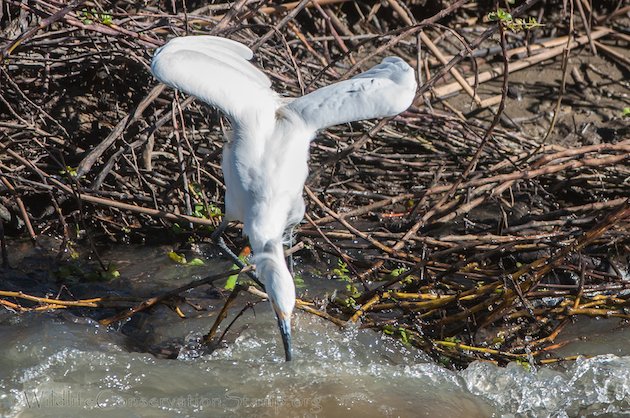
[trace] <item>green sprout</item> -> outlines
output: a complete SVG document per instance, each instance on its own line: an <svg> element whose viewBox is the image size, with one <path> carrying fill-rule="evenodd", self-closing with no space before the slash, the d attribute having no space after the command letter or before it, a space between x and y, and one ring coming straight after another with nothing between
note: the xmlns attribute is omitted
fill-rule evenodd
<svg viewBox="0 0 630 418"><path fill-rule="evenodd" d="M303 278L301 274L297 273L294 276L294 283L296 288L305 288L306 286Z"/></svg>
<svg viewBox="0 0 630 418"><path fill-rule="evenodd" d="M393 337L397 335L399 336L399 339L404 345L409 346L411 343L411 339L409 334L407 330L403 327L395 327L391 325L385 325L383 328L383 332L387 335L389 335Z"/></svg>
<svg viewBox="0 0 630 418"><path fill-rule="evenodd" d="M405 345L410 345L410 340L407 332L404 328L400 327L399 326L398 332L399 330L400 338L401 342Z"/></svg>
<svg viewBox="0 0 630 418"><path fill-rule="evenodd" d="M355 298L351 297L347 297L343 302L346 307L352 309L358 309L359 307Z"/></svg>
<svg viewBox="0 0 630 418"><path fill-rule="evenodd" d="M85 25L90 25L96 23L100 23L109 26L113 24L113 16L108 13L100 13L95 9L87 10L89 9L84 9L78 12L78 16L81 21Z"/></svg>
<svg viewBox="0 0 630 418"><path fill-rule="evenodd" d="M346 285L346 289L350 294L357 297L360 293L356 286L354 285L350 276L349 275L349 270L347 265L342 259L338 259L337 268L333 269L332 272L335 277L347 283Z"/></svg>
<svg viewBox="0 0 630 418"><path fill-rule="evenodd" d="M517 18L515 19L509 12L502 8L498 8L496 12L492 12L487 15L489 21L494 21L499 22L507 28L513 32L518 32L526 30L530 30L539 27L543 26L535 18L531 17L527 19Z"/></svg>
<svg viewBox="0 0 630 418"><path fill-rule="evenodd" d="M515 360L515 362L527 371L531 371L532 369L530 362L525 359L519 359L521 358Z"/></svg>
<svg viewBox="0 0 630 418"><path fill-rule="evenodd" d="M64 175L66 175L70 177L77 177L78 174L76 168L70 167L71 166L66 166L64 169L59 171L59 174Z"/></svg>
<svg viewBox="0 0 630 418"><path fill-rule="evenodd" d="M407 272L408 270L409 269L402 267L404 268L398 268L391 271L390 276L394 278L399 276Z"/></svg>
<svg viewBox="0 0 630 418"><path fill-rule="evenodd" d="M332 272L334 276L341 280L345 281L350 282L351 280L348 274L349 270L347 265L342 259L338 259L337 266L337 268L333 269Z"/></svg>
<svg viewBox="0 0 630 418"><path fill-rule="evenodd" d="M219 207L213 204L205 204L200 202L194 203L193 216L204 219L209 219L219 217L223 215L222 211Z"/></svg>
<svg viewBox="0 0 630 418"><path fill-rule="evenodd" d="M119 272L114 264L109 264L106 271L100 270L99 269L99 274L98 279L108 281L114 279L118 279L120 276L120 272Z"/></svg>
<svg viewBox="0 0 630 418"><path fill-rule="evenodd" d="M198 183L193 182L188 187L191 194L194 197L196 201L194 205L193 216L205 219L209 219L224 216L220 208L212 203L208 204L204 203L203 194L203 190L202 186Z"/></svg>

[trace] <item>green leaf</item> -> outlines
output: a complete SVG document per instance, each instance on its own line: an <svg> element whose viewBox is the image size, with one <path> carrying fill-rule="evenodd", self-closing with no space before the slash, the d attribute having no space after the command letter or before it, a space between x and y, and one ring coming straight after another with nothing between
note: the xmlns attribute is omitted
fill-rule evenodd
<svg viewBox="0 0 630 418"><path fill-rule="evenodd" d="M400 326L399 331L401 338L401 340L403 344L407 345L410 343L409 338L409 337L406 330Z"/></svg>
<svg viewBox="0 0 630 418"><path fill-rule="evenodd" d="M74 168L70 166L66 166L64 170L60 170L58 174L67 175L71 177L76 177L77 175L77 173L76 168Z"/></svg>
<svg viewBox="0 0 630 418"><path fill-rule="evenodd" d="M234 274L234 275L229 276L224 286L225 289L228 290L233 290L235 287L237 282L238 276L238 274ZM237 267L238 268L235 264L233 267Z"/></svg>
<svg viewBox="0 0 630 418"><path fill-rule="evenodd" d="M344 302L347 307L350 308L355 308L356 304L356 300L352 297L347 297Z"/></svg>
<svg viewBox="0 0 630 418"><path fill-rule="evenodd" d="M104 14L100 14L100 20L102 24L108 25L108 26L113 24L113 17L112 15L107 13L102 13Z"/></svg>
<svg viewBox="0 0 630 418"><path fill-rule="evenodd" d="M224 286L225 290L233 290L236 285L238 277L238 273L228 277ZM247 265L248 263L246 257L246 256L241 255L237 258L242 261L243 264ZM236 264L233 264L231 268L233 270L240 271L241 268Z"/></svg>
<svg viewBox="0 0 630 418"><path fill-rule="evenodd" d="M499 16L501 20L508 21L512 21L513 19L512 15L506 11L501 9L499 11Z"/></svg>
<svg viewBox="0 0 630 418"><path fill-rule="evenodd" d="M172 229L175 234L180 234L186 232L186 231L182 226L177 223L175 223L172 225Z"/></svg>
<svg viewBox="0 0 630 418"><path fill-rule="evenodd" d="M516 362L519 365L527 371L531 371L531 365L527 360L523 359L517 359Z"/></svg>
<svg viewBox="0 0 630 418"><path fill-rule="evenodd" d="M351 280L348 274L349 270L347 265L342 259L338 259L337 263L338 267L332 270L333 275L339 279L347 282L351 282Z"/></svg>
<svg viewBox="0 0 630 418"><path fill-rule="evenodd" d="M168 257L173 261L180 264L185 264L188 262L187 261L184 255L176 253L177 252L171 251L169 252L168 253Z"/></svg>
<svg viewBox="0 0 630 418"><path fill-rule="evenodd" d="M304 280L300 274L295 274L293 280L294 278L294 283L296 288L305 288L305 284Z"/></svg>
<svg viewBox="0 0 630 418"><path fill-rule="evenodd" d="M223 214L221 210L218 206L211 204L208 207L208 213L209 213L211 217L216 217L223 216Z"/></svg>
<svg viewBox="0 0 630 418"><path fill-rule="evenodd" d="M391 275L393 277L397 277L404 273L408 271L408 269L406 268L400 268L392 270Z"/></svg>
<svg viewBox="0 0 630 418"><path fill-rule="evenodd" d="M203 204L201 203L196 203L194 206L193 216L197 217L198 218L206 218L205 213L205 208Z"/></svg>
<svg viewBox="0 0 630 418"><path fill-rule="evenodd" d="M107 279L116 279L120 277L120 272L115 268L117 267L113 264L109 264L106 272L104 272Z"/></svg>
<svg viewBox="0 0 630 418"><path fill-rule="evenodd" d="M514 19L512 15L507 11L500 8L493 12L488 13L487 17L489 21L497 21L505 27L513 32L517 32L525 30L528 30L539 27L544 25L537 22L536 18L530 17L527 19L518 18Z"/></svg>
<svg viewBox="0 0 630 418"><path fill-rule="evenodd" d="M193 266L201 266L205 264L203 260L198 258L195 258L188 262L188 265Z"/></svg>

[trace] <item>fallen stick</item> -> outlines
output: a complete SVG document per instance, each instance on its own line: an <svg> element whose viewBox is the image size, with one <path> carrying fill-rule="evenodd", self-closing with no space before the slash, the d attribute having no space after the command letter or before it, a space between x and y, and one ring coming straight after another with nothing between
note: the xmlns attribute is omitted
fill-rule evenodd
<svg viewBox="0 0 630 418"><path fill-rule="evenodd" d="M217 274L201 279L195 280L187 284L168 291L160 295L148 299L127 310L108 318L100 319L99 324L107 326L128 318L132 316L136 313L147 309L166 299L177 295L183 292L203 285L212 283L218 280L223 279L235 274L245 273L254 270L254 266L250 265L238 271L232 270Z"/></svg>
<svg viewBox="0 0 630 418"><path fill-rule="evenodd" d="M510 73L532 66L561 54L565 50L565 45L552 48L535 56L525 58L519 61L509 64L508 71ZM435 88L434 90L436 97L443 99L462 89L458 82L453 82L446 85ZM482 83L493 79L503 74L502 66L497 66L478 75L478 83ZM595 40L611 33L613 31L608 28L601 28L591 33L591 38ZM589 38L585 35L577 38L571 45L571 49L587 43ZM466 82L472 86L475 80L474 76L466 78Z"/></svg>

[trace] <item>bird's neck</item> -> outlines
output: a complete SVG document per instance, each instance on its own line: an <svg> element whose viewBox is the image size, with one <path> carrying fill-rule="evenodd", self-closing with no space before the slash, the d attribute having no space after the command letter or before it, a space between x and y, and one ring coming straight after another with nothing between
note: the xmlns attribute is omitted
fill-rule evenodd
<svg viewBox="0 0 630 418"><path fill-rule="evenodd" d="M262 249L255 253L255 259L256 269L265 286L268 295L272 303L278 305L282 312L291 312L295 304L295 288L293 280L285 261L283 249L281 241L277 240L271 240L266 242Z"/></svg>

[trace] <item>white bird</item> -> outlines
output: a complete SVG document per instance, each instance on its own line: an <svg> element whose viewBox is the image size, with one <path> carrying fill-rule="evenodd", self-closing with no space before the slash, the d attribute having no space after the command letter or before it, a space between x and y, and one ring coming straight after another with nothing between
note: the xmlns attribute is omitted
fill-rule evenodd
<svg viewBox="0 0 630 418"><path fill-rule="evenodd" d="M151 66L152 73L162 83L198 98L223 112L230 121L232 131L228 133L223 151L222 167L226 188L224 221L218 229L219 238L228 221L238 220L243 222L243 234L249 238L258 275L264 284L268 297L277 317L287 361L291 360L291 318L295 303L295 286L284 257L283 235L303 219L305 208L302 193L308 170L309 145L318 130L334 125L360 120L393 116L405 111L412 103L417 86L413 69L399 57L387 57L379 64L353 78L330 85L290 101L274 92L266 75L249 62L253 55L249 48L239 42L214 36L188 36L174 38L155 52Z"/></svg>

